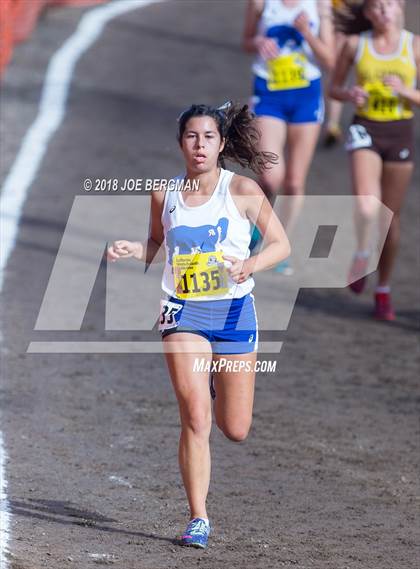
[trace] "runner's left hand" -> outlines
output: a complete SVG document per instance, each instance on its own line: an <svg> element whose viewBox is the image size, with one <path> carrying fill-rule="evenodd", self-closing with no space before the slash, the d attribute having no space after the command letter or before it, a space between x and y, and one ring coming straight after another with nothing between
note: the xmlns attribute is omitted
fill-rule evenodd
<svg viewBox="0 0 420 569"><path fill-rule="evenodd" d="M397 94L403 95L404 92L406 87L399 76L391 74L384 77L383 82L383 83L389 87Z"/></svg>
<svg viewBox="0 0 420 569"><path fill-rule="evenodd" d="M303 36L307 35L311 31L310 28L310 22L308 14L305 11L301 11L294 20L293 25Z"/></svg>
<svg viewBox="0 0 420 569"><path fill-rule="evenodd" d="M230 262L231 266L227 268L228 273L230 277L234 282L238 283L242 283L248 279L251 273L252 272L248 269L247 260L243 260L233 257L234 256L223 255L223 259Z"/></svg>

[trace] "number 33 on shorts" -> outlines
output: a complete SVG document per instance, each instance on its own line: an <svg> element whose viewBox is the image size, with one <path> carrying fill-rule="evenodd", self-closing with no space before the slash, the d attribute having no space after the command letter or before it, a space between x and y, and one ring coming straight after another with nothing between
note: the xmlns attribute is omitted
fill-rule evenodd
<svg viewBox="0 0 420 569"><path fill-rule="evenodd" d="M168 300L160 300L160 309L159 324L158 329L161 331L179 326L176 317L176 316L182 308L183 306L182 304L173 302Z"/></svg>
<svg viewBox="0 0 420 569"><path fill-rule="evenodd" d="M346 141L345 148L348 151L357 150L355 149L363 148L372 147L372 139L370 135L364 126L359 124L354 124L349 127L348 137Z"/></svg>

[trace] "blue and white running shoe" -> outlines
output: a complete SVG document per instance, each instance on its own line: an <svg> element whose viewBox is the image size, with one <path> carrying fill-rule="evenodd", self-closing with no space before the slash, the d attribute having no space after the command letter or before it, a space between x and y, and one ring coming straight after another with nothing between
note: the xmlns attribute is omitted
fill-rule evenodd
<svg viewBox="0 0 420 569"><path fill-rule="evenodd" d="M211 529L210 525L202 518L193 518L189 523L185 532L181 538L181 545L192 546L198 548L206 548Z"/></svg>

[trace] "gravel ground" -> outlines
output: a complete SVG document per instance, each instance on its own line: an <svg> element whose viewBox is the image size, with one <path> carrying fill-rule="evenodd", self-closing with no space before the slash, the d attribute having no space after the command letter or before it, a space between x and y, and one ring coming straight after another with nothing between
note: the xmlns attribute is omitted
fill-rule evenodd
<svg viewBox="0 0 420 569"><path fill-rule="evenodd" d="M76 67L66 117L53 139L25 204L16 246L8 264L2 302L2 427L9 457L7 468L11 514L10 569L91 569L104 564L126 569L244 568L249 569L412 569L418 556L418 510L419 402L418 373L419 177L417 169L402 215L402 241L393 284L398 320L390 325L371 320L372 278L367 293L358 299L342 289L301 289L288 330L265 337L284 341L280 354L260 356L277 359L277 373L258 374L253 427L248 440L238 445L228 441L214 428L212 435L213 471L208 507L215 530L209 547L205 552L177 547L172 540L183 529L188 515L177 464L178 410L161 354L29 354L26 349L33 340L157 339L156 333L106 332L104 326L105 265L100 268L81 332L35 332L34 326L74 197L81 194L84 177L169 177L183 165L174 140L175 116L194 100L220 104L229 98L245 101L250 90L249 60L239 50L244 5L242 1L180 1L143 8L114 20ZM76 8L48 11L30 43L19 47L4 80L0 125L2 161L0 175L4 179L26 130L36 115L42 81L49 58L74 29L83 11ZM330 151L318 150L308 184L309 194L323 193L325 186L340 195L351 193L345 152L339 148ZM258 279L256 298L270 297L282 283L267 272ZM409 25L419 20L419 4L409 1Z"/></svg>

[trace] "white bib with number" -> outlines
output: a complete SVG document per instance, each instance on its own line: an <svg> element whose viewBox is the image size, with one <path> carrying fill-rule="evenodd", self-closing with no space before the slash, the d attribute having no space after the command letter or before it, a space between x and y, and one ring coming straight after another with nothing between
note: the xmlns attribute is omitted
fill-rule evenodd
<svg viewBox="0 0 420 569"><path fill-rule="evenodd" d="M175 303L171 301L167 300L160 300L160 312L158 329L161 331L167 330L178 326L176 316L182 308L184 306L180 303Z"/></svg>
<svg viewBox="0 0 420 569"><path fill-rule="evenodd" d="M345 148L348 151L352 151L358 149L364 148L368 148L372 146L372 139L364 126L359 124L354 124L349 127L348 137L346 141Z"/></svg>
<svg viewBox="0 0 420 569"><path fill-rule="evenodd" d="M321 78L321 69L311 47L301 34L294 26L294 22L299 13L305 12L308 18L311 31L314 36L319 36L320 22L317 0L301 0L293 6L285 6L281 0L265 0L263 10L258 23L258 34L275 41L278 47L280 57L276 59L274 64L258 55L253 65L253 71L255 75L267 80L269 90L278 90L308 87L310 81Z"/></svg>

